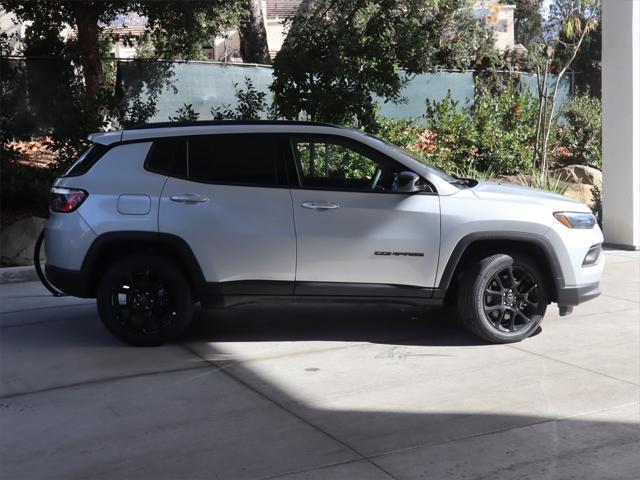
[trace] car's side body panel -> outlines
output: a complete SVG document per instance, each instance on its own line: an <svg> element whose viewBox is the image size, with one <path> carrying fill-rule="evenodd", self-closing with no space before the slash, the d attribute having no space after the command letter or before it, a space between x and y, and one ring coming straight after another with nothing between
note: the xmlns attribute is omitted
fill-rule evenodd
<svg viewBox="0 0 640 480"><path fill-rule="evenodd" d="M297 259L296 282L324 282L371 283L428 287L434 287L440 239L440 218L439 199L437 195L419 194L413 195L292 189L297 240ZM319 210L304 208L302 204L309 201L332 203L340 207L335 209Z"/></svg>
<svg viewBox="0 0 640 480"><path fill-rule="evenodd" d="M522 234L531 236L543 237L549 226L554 219L550 213L541 209L534 208L525 203L505 202L499 199L485 198L478 198L471 189L461 191L456 195L441 197L441 232L440 265L435 283L440 284L446 265L459 242L467 236L481 231L489 239L493 231L496 235L495 239L500 239L498 233L511 232Z"/></svg>
<svg viewBox="0 0 640 480"><path fill-rule="evenodd" d="M296 248L291 196L288 188L253 187L198 183L176 178L169 178L162 193L159 224L161 232L175 235L186 240L195 254L207 282L224 282L261 280L293 282L295 277ZM206 197L207 201L196 203L181 203L172 201L171 197L185 194L196 194Z"/></svg>
<svg viewBox="0 0 640 480"><path fill-rule="evenodd" d="M46 233L45 252L47 260L47 264L70 270L80 270L87 252L97 237L96 233L92 230L88 224L83 218L78 211L64 214L51 212L46 227Z"/></svg>
<svg viewBox="0 0 640 480"><path fill-rule="evenodd" d="M138 142L113 146L104 155L86 174L78 177L61 177L56 182L55 186L84 189L90 194L78 212L97 235L114 231L158 231L158 210L160 194L168 177L148 172L144 168L144 161L152 142ZM132 196L137 197L137 204L142 199L149 208L133 210Z"/></svg>

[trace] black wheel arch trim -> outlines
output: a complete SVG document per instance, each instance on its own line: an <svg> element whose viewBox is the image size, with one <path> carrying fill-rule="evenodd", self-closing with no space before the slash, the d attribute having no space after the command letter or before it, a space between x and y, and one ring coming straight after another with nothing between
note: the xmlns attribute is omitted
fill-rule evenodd
<svg viewBox="0 0 640 480"><path fill-rule="evenodd" d="M148 247L156 247L160 250L169 251L173 254L177 254L178 267L184 268L187 278L193 286L195 295L199 296L204 292L205 278L193 252L185 240L175 235L165 233L138 231L121 231L117 232L108 232L100 235L93 241L86 254L80 270L82 277L86 279L86 296L94 296L96 271L104 255L113 245L126 243L132 245L131 252L135 252L136 245Z"/></svg>
<svg viewBox="0 0 640 480"><path fill-rule="evenodd" d="M522 244L531 244L541 249L544 253L553 279L556 292L560 291L565 285L564 277L558 257L549 240L545 237L540 235L528 233L511 231L493 231L491 232L475 232L467 235L458 241L447 261L442 274L437 290L443 294L450 286L457 268L466 251L473 243L481 241L516 241Z"/></svg>

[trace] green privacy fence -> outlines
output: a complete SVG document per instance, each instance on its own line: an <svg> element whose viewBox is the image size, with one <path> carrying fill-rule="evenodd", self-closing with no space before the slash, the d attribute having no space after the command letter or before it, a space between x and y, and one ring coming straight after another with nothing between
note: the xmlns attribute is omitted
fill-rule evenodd
<svg viewBox="0 0 640 480"><path fill-rule="evenodd" d="M201 119L211 119L210 109L229 104L235 105L234 84L244 85L244 79L249 77L257 90L265 92L271 98L269 87L272 82L272 67L242 64L226 64L207 62L169 62L109 59L105 61L105 70L109 79L115 79L124 102L140 95L144 101L151 92L156 98L157 112L151 121L166 121L184 104L191 104ZM3 128L3 118L10 122L13 130L30 131L46 130L49 125L60 124L60 115L63 111L65 120L71 125L74 121L83 122L82 118L71 118L72 113L68 107L75 102L70 84L75 81L74 65L67 60L50 58L0 57L0 87L2 95L0 102L0 129ZM474 102L475 78L473 72L439 72L417 75L411 78L402 91L405 102L395 104L379 100L382 115L398 119L423 116L426 100L442 100L450 91L453 99L463 105ZM568 76L563 79L557 99L558 107L572 92L572 77ZM535 93L536 78L529 74L521 74L523 83ZM76 85L75 90L81 90L81 86Z"/></svg>
<svg viewBox="0 0 640 480"><path fill-rule="evenodd" d="M226 64L206 62L167 62L164 71L170 81L158 92L157 101L158 112L150 121L166 121L182 104L191 104L194 110L200 114L200 119L211 119L210 109L228 104L235 105L234 84L244 85L244 78L251 79L256 89L266 92L270 99L269 86L272 81L272 68L267 66L240 64ZM401 92L406 101L396 104L379 100L382 115L398 119L413 117L419 117L424 114L426 100L438 101L443 99L450 90L453 99L462 105L473 102L475 86L474 72L439 72L413 76ZM125 95L139 91L142 86L142 96L147 95L145 88L150 79L157 81L157 62L133 61L119 61L118 66L118 83ZM567 76L562 80L556 102L559 107L572 92L572 76ZM523 84L527 85L535 96L536 82L535 75L522 74Z"/></svg>

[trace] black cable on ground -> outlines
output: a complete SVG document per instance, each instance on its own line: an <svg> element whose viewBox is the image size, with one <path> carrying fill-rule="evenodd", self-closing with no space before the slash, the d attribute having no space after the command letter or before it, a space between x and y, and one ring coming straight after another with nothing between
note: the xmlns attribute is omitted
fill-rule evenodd
<svg viewBox="0 0 640 480"><path fill-rule="evenodd" d="M42 269L40 262L40 253L42 245L44 240L45 234L44 228L39 235L35 243L34 248L34 252L33 256L34 260L34 266L39 279L46 289L50 292L55 296L60 297L66 295L55 288L47 279Z"/></svg>

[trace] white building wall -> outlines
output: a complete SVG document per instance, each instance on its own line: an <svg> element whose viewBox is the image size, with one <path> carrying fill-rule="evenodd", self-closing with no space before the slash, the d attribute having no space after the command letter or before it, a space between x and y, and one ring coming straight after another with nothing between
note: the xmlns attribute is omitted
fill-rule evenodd
<svg viewBox="0 0 640 480"><path fill-rule="evenodd" d="M277 52L281 50L283 44L287 34L287 31L286 31L282 21L278 20L268 20L266 23L266 27L267 39L268 47L270 52Z"/></svg>
<svg viewBox="0 0 640 480"><path fill-rule="evenodd" d="M475 0L473 7L476 15L485 20L486 24L494 31L495 48L501 50L512 49L515 45L514 12L516 7L513 5L509 5L499 0Z"/></svg>
<svg viewBox="0 0 640 480"><path fill-rule="evenodd" d="M508 5L501 5L500 9L497 16L497 22L494 26L495 47L499 50L503 50L514 47L515 43L514 18L514 12L516 7Z"/></svg>
<svg viewBox="0 0 640 480"><path fill-rule="evenodd" d="M15 55L20 54L20 49L22 45L22 40L24 37L26 24L18 22L14 14L1 9L0 10L0 34L6 34L9 38L9 45L11 50L8 54Z"/></svg>
<svg viewBox="0 0 640 480"><path fill-rule="evenodd" d="M640 250L640 0L604 0L603 5L602 97L603 103L603 213L605 241L611 244Z"/></svg>

